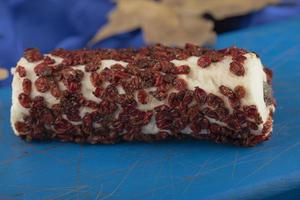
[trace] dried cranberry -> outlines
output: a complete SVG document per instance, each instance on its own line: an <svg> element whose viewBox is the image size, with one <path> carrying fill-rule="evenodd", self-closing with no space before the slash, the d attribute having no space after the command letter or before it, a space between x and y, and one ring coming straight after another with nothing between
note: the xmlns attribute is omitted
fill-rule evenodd
<svg viewBox="0 0 300 200"><path fill-rule="evenodd" d="M206 103L207 96L206 92L202 89L198 87L196 87L194 91L194 96L196 100L198 103L198 104L203 105Z"/></svg>
<svg viewBox="0 0 300 200"><path fill-rule="evenodd" d="M46 56L45 55L44 60L43 62L49 65L55 64L55 60L48 56Z"/></svg>
<svg viewBox="0 0 300 200"><path fill-rule="evenodd" d="M52 75L53 71L52 67L49 66L45 63L42 63L38 64L36 67L35 65L34 72L35 72L37 76L48 76Z"/></svg>
<svg viewBox="0 0 300 200"><path fill-rule="evenodd" d="M234 98L235 96L234 92L228 87L227 87L223 85L222 84L219 88L219 91L225 96L230 98Z"/></svg>
<svg viewBox="0 0 300 200"><path fill-rule="evenodd" d="M159 72L159 74L156 74L155 79L155 84L153 85L158 86L159 86L163 84L164 79L163 74L162 76Z"/></svg>
<svg viewBox="0 0 300 200"><path fill-rule="evenodd" d="M43 93L47 92L50 88L49 86L49 82L47 78L43 77L39 77L35 82L35 86L38 91Z"/></svg>
<svg viewBox="0 0 300 200"><path fill-rule="evenodd" d="M38 107L36 108L45 107L45 101L43 96L35 96L32 101L33 101L33 107Z"/></svg>
<svg viewBox="0 0 300 200"><path fill-rule="evenodd" d="M84 106L91 108L96 109L98 108L98 104L94 101L89 100L85 100L84 102Z"/></svg>
<svg viewBox="0 0 300 200"><path fill-rule="evenodd" d="M93 72L98 70L99 68L99 64L97 63L89 63L85 65L85 71L88 72Z"/></svg>
<svg viewBox="0 0 300 200"><path fill-rule="evenodd" d="M53 96L57 98L61 96L61 92L57 86L53 86L55 87L51 87L50 92Z"/></svg>
<svg viewBox="0 0 300 200"><path fill-rule="evenodd" d="M211 59L212 62L217 62L221 61L224 57L224 54L220 52L215 51L211 51L208 55Z"/></svg>
<svg viewBox="0 0 300 200"><path fill-rule="evenodd" d="M186 106L188 106L193 100L193 92L189 90L186 90L183 97L182 102L181 100L181 105L185 107Z"/></svg>
<svg viewBox="0 0 300 200"><path fill-rule="evenodd" d="M26 78L25 78L22 83L23 92L27 95L30 95L32 87L32 85L31 80L30 80Z"/></svg>
<svg viewBox="0 0 300 200"><path fill-rule="evenodd" d="M238 55L238 56L232 58L237 62L243 64L246 59L248 59L246 57L242 55Z"/></svg>
<svg viewBox="0 0 300 200"><path fill-rule="evenodd" d="M117 64L112 65L110 68L113 70L117 71L121 71L125 69L122 65L117 63Z"/></svg>
<svg viewBox="0 0 300 200"><path fill-rule="evenodd" d="M30 130L30 126L27 124L23 122L17 121L14 125L16 130L21 134L25 134L29 132Z"/></svg>
<svg viewBox="0 0 300 200"><path fill-rule="evenodd" d="M185 90L187 88L187 84L185 80L180 78L177 78L175 79L173 84L174 84L175 89L180 90L178 91Z"/></svg>
<svg viewBox="0 0 300 200"><path fill-rule="evenodd" d="M93 86L95 87L99 87L102 85L102 81L103 82L101 77L99 76L101 75L95 72L92 72L90 78L90 80Z"/></svg>
<svg viewBox="0 0 300 200"><path fill-rule="evenodd" d="M19 75L21 77L25 77L26 75L26 71L24 67L22 66L17 66L16 71Z"/></svg>
<svg viewBox="0 0 300 200"><path fill-rule="evenodd" d="M66 81L66 84L65 85L70 92L75 92L79 90L80 90L81 86L81 83L80 82L70 81Z"/></svg>
<svg viewBox="0 0 300 200"><path fill-rule="evenodd" d="M163 76L163 81L168 84L172 83L176 78L176 76L171 74L167 74Z"/></svg>
<svg viewBox="0 0 300 200"><path fill-rule="evenodd" d="M100 87L97 87L93 93L94 95L95 96L99 98L101 98L104 92L104 89Z"/></svg>
<svg viewBox="0 0 300 200"><path fill-rule="evenodd" d="M224 101L219 97L211 93L209 94L208 94L207 98L207 102L208 106L213 107L211 108L223 107L224 105Z"/></svg>
<svg viewBox="0 0 300 200"><path fill-rule="evenodd" d="M176 69L176 74L188 74L190 71L190 67L187 65L180 65L182 66L177 66Z"/></svg>
<svg viewBox="0 0 300 200"><path fill-rule="evenodd" d="M198 66L204 68L208 67L211 63L212 62L210 57L206 56L202 56L198 59L197 64Z"/></svg>
<svg viewBox="0 0 300 200"><path fill-rule="evenodd" d="M71 123L64 119L57 118L54 123L54 128L56 132L56 133L61 134L66 133L71 130L72 130L73 126Z"/></svg>
<svg viewBox="0 0 300 200"><path fill-rule="evenodd" d="M165 111L170 109L170 107L166 105L159 105L161 106L156 106L154 109L156 112Z"/></svg>
<svg viewBox="0 0 300 200"><path fill-rule="evenodd" d="M211 126L209 128L210 132L215 134L220 133L221 129L220 125L213 123L209 125Z"/></svg>
<svg viewBox="0 0 300 200"><path fill-rule="evenodd" d="M144 90L139 90L137 95L138 101L142 104L147 104L148 102L149 101L147 92Z"/></svg>
<svg viewBox="0 0 300 200"><path fill-rule="evenodd" d="M189 56L189 55L182 52L176 55L176 59L180 60L184 60L188 58Z"/></svg>
<svg viewBox="0 0 300 200"><path fill-rule="evenodd" d="M24 93L20 93L18 97L19 103L25 108L30 108L31 106L31 100L29 96Z"/></svg>
<svg viewBox="0 0 300 200"><path fill-rule="evenodd" d="M154 91L150 91L149 94L150 94L158 100L161 101L167 98L168 95L166 91L161 91L158 90Z"/></svg>
<svg viewBox="0 0 300 200"><path fill-rule="evenodd" d="M102 100L99 105L99 107L98 112L103 115L107 115L112 114L118 109L117 105L113 102L105 100Z"/></svg>
<svg viewBox="0 0 300 200"><path fill-rule="evenodd" d="M234 61L230 63L230 71L234 74L238 76L244 76L245 72L245 70L242 64L235 61Z"/></svg>
<svg viewBox="0 0 300 200"><path fill-rule="evenodd" d="M239 109L241 104L240 101L240 99L236 97L231 97L233 98L229 98L229 102L232 108L237 109Z"/></svg>
<svg viewBox="0 0 300 200"><path fill-rule="evenodd" d="M178 102L177 96L175 92L171 92L173 93L170 93L168 99L168 103L170 107L175 107L179 106L180 102L179 100Z"/></svg>
<svg viewBox="0 0 300 200"><path fill-rule="evenodd" d="M245 97L246 93L245 88L242 86L239 85L235 87L234 90L236 97L238 97L240 99Z"/></svg>
<svg viewBox="0 0 300 200"><path fill-rule="evenodd" d="M255 123L248 121L247 124L250 129L254 130L258 130L258 127Z"/></svg>
<svg viewBox="0 0 300 200"><path fill-rule="evenodd" d="M53 123L55 118L54 117L50 109L46 108L42 108L44 109L39 110L39 120L45 124L51 124Z"/></svg>
<svg viewBox="0 0 300 200"><path fill-rule="evenodd" d="M243 106L243 109L247 116L247 117L252 118L253 118L253 119L257 117L257 115L259 115L257 108L255 105L251 105L249 106Z"/></svg>
<svg viewBox="0 0 300 200"><path fill-rule="evenodd" d="M115 86L111 84L112 85L109 85L105 88L101 98L106 99L111 101L115 101L118 95L118 91L116 87Z"/></svg>
<svg viewBox="0 0 300 200"><path fill-rule="evenodd" d="M39 49L35 48L29 48L25 50L24 53L24 58L30 62L34 62L39 61L43 59L43 55L40 53Z"/></svg>
<svg viewBox="0 0 300 200"><path fill-rule="evenodd" d="M70 81L77 81L77 82L81 80L83 78L84 74L81 70L75 70L71 68L68 68L61 71L61 72L63 76L64 79Z"/></svg>

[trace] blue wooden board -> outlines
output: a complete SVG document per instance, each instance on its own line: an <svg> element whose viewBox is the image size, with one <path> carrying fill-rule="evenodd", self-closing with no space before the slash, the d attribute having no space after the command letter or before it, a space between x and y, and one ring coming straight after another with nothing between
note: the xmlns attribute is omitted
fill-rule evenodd
<svg viewBox="0 0 300 200"><path fill-rule="evenodd" d="M0 88L0 199L32 200L39 199L141 199L147 200L174 199L267 199L276 197L276 199L299 199L300 195L300 90L300 18L276 24L230 33L220 36L216 47L221 48L234 45L256 51L261 57L264 64L271 67L275 74L274 82L275 94L278 104L275 116L274 132L271 140L252 148L244 148L227 145L217 145L211 142L203 141L173 141L148 144L142 143L124 143L113 145L82 145L56 142L42 143L27 143L14 136L10 127L9 112L11 101L11 88Z"/></svg>

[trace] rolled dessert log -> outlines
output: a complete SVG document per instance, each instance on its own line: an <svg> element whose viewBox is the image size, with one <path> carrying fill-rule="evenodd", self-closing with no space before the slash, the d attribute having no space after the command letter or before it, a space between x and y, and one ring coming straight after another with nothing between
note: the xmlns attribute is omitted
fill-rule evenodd
<svg viewBox="0 0 300 200"><path fill-rule="evenodd" d="M252 146L269 138L272 131L272 116L275 109L275 101L272 94L272 71L263 67L259 58L256 54L240 48L232 47L220 50L202 48L188 43L184 48L168 47L158 44L153 46L137 49L119 49L71 50L57 49L43 56L38 49L33 48L25 50L24 55L13 70L11 120L12 127L16 135L28 140L54 140L96 143L115 143L121 140L155 141L174 138L179 139L187 138L210 139L219 143L229 143L245 146Z"/></svg>

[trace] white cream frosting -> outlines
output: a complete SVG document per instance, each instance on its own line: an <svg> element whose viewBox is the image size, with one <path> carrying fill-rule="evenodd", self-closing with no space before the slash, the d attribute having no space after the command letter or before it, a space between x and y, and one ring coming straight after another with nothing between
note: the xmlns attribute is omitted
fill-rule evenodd
<svg viewBox="0 0 300 200"><path fill-rule="evenodd" d="M185 60L171 60L176 66L187 65L190 67L190 74L177 75L186 81L189 89L194 90L195 87L199 87L203 89L208 93L215 94L223 99L228 108L230 108L227 98L220 93L219 88L220 85L224 85L232 89L240 84L246 89L246 96L241 100L242 105L256 105L259 113L261 115L263 122L266 122L270 111L273 107L267 107L264 101L263 86L263 82L266 82L266 75L263 70L263 67L259 58L254 53L247 53L244 65L245 71L245 75L240 77L235 75L230 72L229 67L232 60L231 56L226 56L222 61L212 64L206 68L200 68L197 64L198 57L192 56ZM12 96L11 121L14 132L18 135L18 133L15 129L14 124L17 121L22 121L24 115L28 115L28 109L21 106L18 100L18 96L22 91L22 80L25 78L31 79L32 83L38 78L34 72L34 67L41 62L29 63L25 58L21 58L17 65L23 66L26 70L26 77L22 78L17 75L14 76L12 84L13 92ZM84 71L84 76L81 83L82 83L81 92L85 98L99 103L101 100L92 94L95 89L90 80L91 73L84 70L85 66L83 65L74 66L74 68ZM31 95L31 97L42 96L46 99L48 106L58 103L59 101L48 92L42 93L38 92L33 84ZM142 104L138 103L138 109L143 110L150 110L159 105L166 104L166 100L160 101L149 95L149 102L146 104ZM142 128L143 133L148 134L154 134L161 130L156 125L154 116L151 121ZM102 60L101 65L98 71L99 72L106 68L110 68L113 64L120 64L125 67L128 63L122 61L108 60ZM80 107L80 114L82 118L87 112L88 113L93 111L93 109L85 107ZM60 63L62 59L56 56L48 55L56 61L56 64ZM186 134L191 134L191 129L187 127L181 131ZM120 94L124 93L123 87L119 86L117 88ZM258 131L251 133L256 134L261 133L262 127L264 125L260 125ZM65 86L61 83L59 83L60 90L66 90ZM208 119L212 122L224 125L223 123L212 119ZM155 88L147 88L147 92L155 90ZM80 122L70 122L74 124L80 124ZM120 107L116 114L117 117ZM14 75L14 70L11 71ZM135 94L136 99L137 101L137 95ZM107 85L108 83L103 84Z"/></svg>

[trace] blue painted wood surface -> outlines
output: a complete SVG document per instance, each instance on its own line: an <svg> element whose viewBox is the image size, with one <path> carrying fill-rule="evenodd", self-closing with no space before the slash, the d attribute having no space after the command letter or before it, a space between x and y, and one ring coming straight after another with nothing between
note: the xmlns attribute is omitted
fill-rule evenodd
<svg viewBox="0 0 300 200"><path fill-rule="evenodd" d="M82 145L56 142L42 143L27 143L14 136L10 127L9 116L11 88L0 88L0 199L32 200L39 199L141 199L145 200L182 199L194 200L199 199L267 199L276 197L276 199L299 199L300 193L300 66L300 18L275 24L231 33L220 36L216 47L221 48L234 45L256 51L261 57L264 64L272 68L275 74L274 81L275 94L278 104L275 116L274 132L271 140L252 148L244 148L227 145L218 145L205 141L173 141L148 144L142 143L124 143L113 145Z"/></svg>

